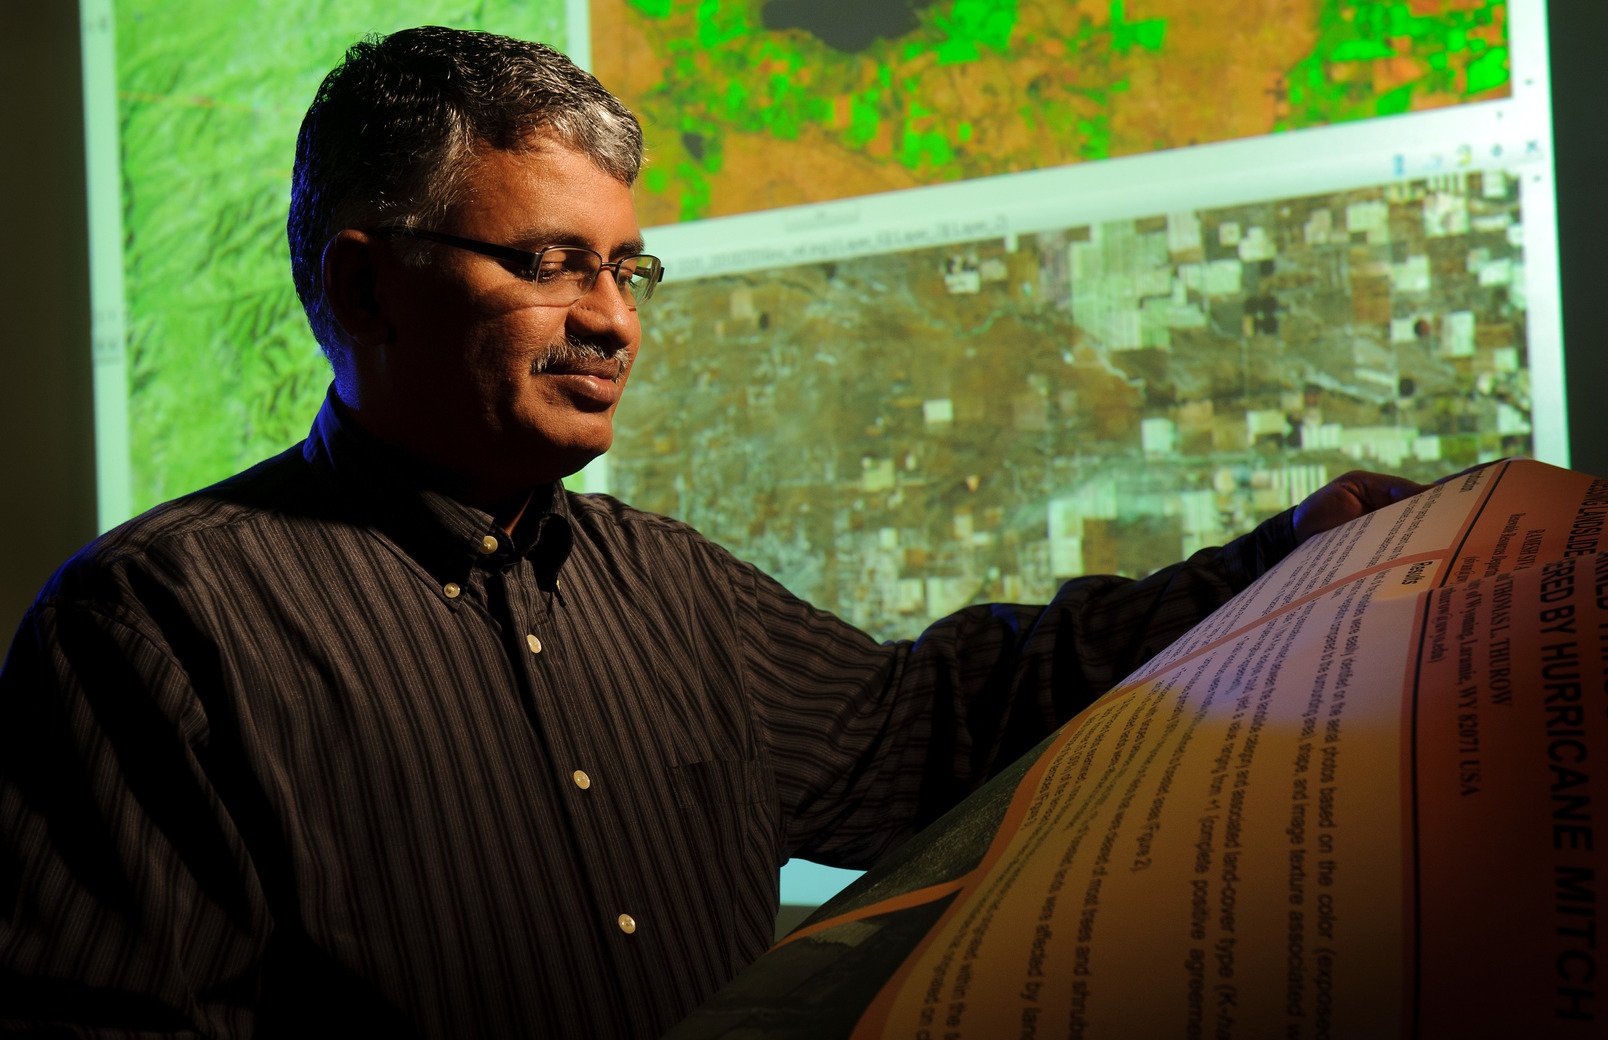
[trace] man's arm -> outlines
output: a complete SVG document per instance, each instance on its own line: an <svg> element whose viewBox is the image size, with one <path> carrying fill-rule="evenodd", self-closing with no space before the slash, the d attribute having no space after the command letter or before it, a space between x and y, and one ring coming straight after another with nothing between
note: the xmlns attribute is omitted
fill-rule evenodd
<svg viewBox="0 0 1608 1040"><path fill-rule="evenodd" d="M167 650L125 617L88 608L42 606L27 617L0 672L0 907L0 1032L56 1029L80 1035L250 1036L262 957L271 930L261 889L239 835L207 774L208 724L184 670Z"/></svg>
<svg viewBox="0 0 1608 1040"><path fill-rule="evenodd" d="M1306 538L1421 490L1419 484L1356 471L1345 475L1241 538L1138 580L1095 575L1067 581L1047 606L996 604L969 607L934 623L913 643L877 644L844 623L799 601L762 574L748 569L748 668L782 803L785 853L848 866L866 866L960 800L1264 573Z"/></svg>

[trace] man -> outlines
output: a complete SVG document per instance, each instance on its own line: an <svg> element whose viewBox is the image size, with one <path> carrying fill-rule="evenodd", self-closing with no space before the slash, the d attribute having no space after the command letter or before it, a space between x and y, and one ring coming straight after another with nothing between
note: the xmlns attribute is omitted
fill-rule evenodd
<svg viewBox="0 0 1608 1040"><path fill-rule="evenodd" d="M306 442L222 484L154 510L93 543L51 579L21 627L0 680L0 1028L57 1028L75 1035L591 1037L658 1036L768 946L780 863L796 854L853 867L869 865L1256 577L1302 538L1418 489L1411 483L1353 473L1245 538L1136 583L1108 577L1069 582L1048 606L972 607L931 627L918 642L882 645L801 601L681 524L558 484L611 445L612 417L640 345L639 309L656 289L658 262L642 253L630 190L641 161L641 130L619 102L550 48L430 27L356 45L323 83L300 132L289 233L296 285L336 378Z"/></svg>

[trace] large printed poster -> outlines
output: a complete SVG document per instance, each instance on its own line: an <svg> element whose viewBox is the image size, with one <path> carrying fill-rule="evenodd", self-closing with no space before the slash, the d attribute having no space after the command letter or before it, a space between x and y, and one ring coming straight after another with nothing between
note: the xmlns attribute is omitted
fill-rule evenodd
<svg viewBox="0 0 1608 1040"><path fill-rule="evenodd" d="M673 1036L804 1035L959 1040L1000 1037L1586 1037L1603 1035L1595 920L1597 887L1608 858L1598 827L1608 796L1608 635L1608 482L1528 461L1487 466L1315 539L1065 727L1026 762L919 838L922 847L861 880L685 1023Z"/></svg>

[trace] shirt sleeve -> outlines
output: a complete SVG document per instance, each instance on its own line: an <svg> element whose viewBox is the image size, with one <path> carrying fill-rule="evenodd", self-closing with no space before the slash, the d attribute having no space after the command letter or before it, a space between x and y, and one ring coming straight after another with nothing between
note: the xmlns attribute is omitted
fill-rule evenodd
<svg viewBox="0 0 1608 1040"><path fill-rule="evenodd" d="M751 679L754 708L781 805L783 858L797 856L844 867L864 868L932 821L1255 580L1297 545L1290 510L1222 548L1207 549L1141 580L1096 575L1067 581L1047 605L990 604L968 607L931 625L916 641L878 644L853 627L796 599L778 584L751 567L741 581L753 604L745 613L745 667Z"/></svg>
<svg viewBox="0 0 1608 1040"><path fill-rule="evenodd" d="M144 613L99 605L36 606L24 620L0 675L0 908L0 1035L69 1035L83 1037L331 1038L367 1035L408 1038L416 1032L367 982L314 946L301 925L290 860L280 827L240 745L241 727L214 680L217 647L178 619L164 628Z"/></svg>
<svg viewBox="0 0 1608 1040"><path fill-rule="evenodd" d="M248 1007L257 986L256 968L268 931L261 894L239 837L205 772L206 724L185 672L165 648L112 614L88 608L36 606L20 628L0 676L0 886L10 913L0 918L0 1031L46 1028L90 1036L245 1036L252 1028Z"/></svg>
<svg viewBox="0 0 1608 1040"><path fill-rule="evenodd" d="M295 927L275 926L260 866L247 851L252 828L263 831L261 847L273 849L238 755L217 739L194 673L207 671L203 639L185 664L150 618L117 607L36 605L19 631L0 677L0 891L14 912L0 920L0 1032L44 1030L82 1036L251 1036L273 1031L262 1006L282 1005L283 978L301 956Z"/></svg>

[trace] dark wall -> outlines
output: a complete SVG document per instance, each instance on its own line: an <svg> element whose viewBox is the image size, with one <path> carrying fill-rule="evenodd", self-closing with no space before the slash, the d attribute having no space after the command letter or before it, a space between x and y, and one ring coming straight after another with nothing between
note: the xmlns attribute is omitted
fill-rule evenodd
<svg viewBox="0 0 1608 1040"><path fill-rule="evenodd" d="M4 201L5 229L0 248L0 493L0 645L7 646L28 603L51 571L95 534L95 487L91 382L89 276L78 4L64 0L0 0L0 200Z"/></svg>
<svg viewBox="0 0 1608 1040"><path fill-rule="evenodd" d="M1608 63L1604 62L1604 45L1608 40L1608 3L1603 0L1550 0L1549 7L1560 256L1571 457L1571 468L1608 477L1608 342Z"/></svg>

